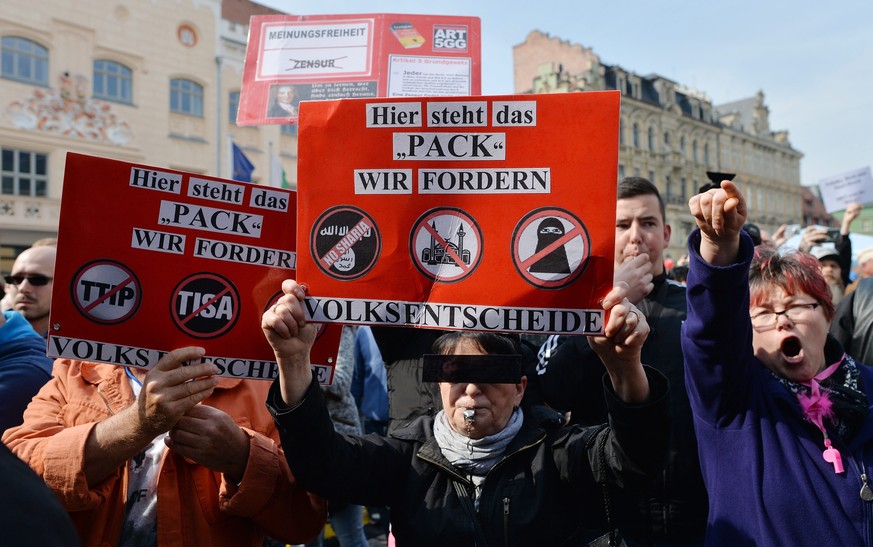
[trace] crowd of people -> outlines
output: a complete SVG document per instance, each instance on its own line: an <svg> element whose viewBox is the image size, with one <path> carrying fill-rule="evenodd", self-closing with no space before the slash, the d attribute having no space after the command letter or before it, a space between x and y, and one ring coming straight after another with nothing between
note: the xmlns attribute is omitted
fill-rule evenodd
<svg viewBox="0 0 873 547"><path fill-rule="evenodd" d="M852 272L851 226L863 207L851 204L838 231L809 226L801 231L797 250L786 249L787 227L770 234L749 223L745 198L731 181L710 185L688 202L697 226L688 239L688 254L673 262L664 256L672 235L658 188L645 178L629 177L618 183L613 288L601 301L608 318L601 336L540 338L499 332L343 327L333 386L318 386L308 362L316 328L306 320L303 303L309 288L290 278L281 284L283 296L263 314L261 326L279 365L274 382L222 378L201 347L175 348L149 370L45 357L57 241L41 240L18 256L6 281L0 325L0 462L7 492L1 513L13 545L322 545L327 522L341 547L367 545L362 525L365 511L397 545L604 545L645 546L873 544L873 414L873 342L873 248L858 254L858 272Z"/></svg>

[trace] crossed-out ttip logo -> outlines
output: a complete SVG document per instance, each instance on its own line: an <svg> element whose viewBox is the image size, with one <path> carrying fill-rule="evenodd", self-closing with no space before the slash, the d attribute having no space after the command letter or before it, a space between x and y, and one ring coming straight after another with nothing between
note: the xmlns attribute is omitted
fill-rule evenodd
<svg viewBox="0 0 873 547"><path fill-rule="evenodd" d="M332 278L345 281L357 279L365 275L375 266L381 251L381 235L373 218L363 210L349 205L340 205L331 208L322 213L315 222L310 237L310 248L313 259L320 270Z"/></svg>
<svg viewBox="0 0 873 547"><path fill-rule="evenodd" d="M89 320L103 324L115 324L123 322L135 315L142 301L142 287L136 275L126 266L114 260L103 259L90 262L81 267L74 276L71 286L72 299L78 311Z"/></svg>
<svg viewBox="0 0 873 547"><path fill-rule="evenodd" d="M172 294L170 306L171 317L179 329L194 338L205 339L215 338L225 333L233 327L240 315L240 296L235 286L225 277L215 273L203 272L189 275L177 285Z"/></svg>

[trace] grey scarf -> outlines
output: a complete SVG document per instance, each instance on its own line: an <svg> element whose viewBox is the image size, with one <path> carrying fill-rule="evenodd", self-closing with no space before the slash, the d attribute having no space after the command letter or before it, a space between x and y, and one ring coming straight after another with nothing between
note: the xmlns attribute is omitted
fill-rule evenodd
<svg viewBox="0 0 873 547"><path fill-rule="evenodd" d="M458 433L452 429L443 409L435 416L434 427L434 436L444 456L454 465L462 470L483 477L504 454L509 444L521 428L523 421L523 412L516 408L505 428L496 434L479 439L471 439Z"/></svg>

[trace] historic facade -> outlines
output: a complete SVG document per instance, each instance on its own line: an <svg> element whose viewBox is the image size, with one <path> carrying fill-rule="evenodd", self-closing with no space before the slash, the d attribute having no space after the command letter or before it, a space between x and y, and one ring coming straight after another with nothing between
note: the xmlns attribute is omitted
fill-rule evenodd
<svg viewBox="0 0 873 547"><path fill-rule="evenodd" d="M235 124L250 15L279 13L246 0L119 0L41 1L38 10L27 0L6 0L0 13L0 153L3 157L0 184L0 270L8 272L15 255L37 238L56 235L66 152L75 152L229 178L229 137L240 147L255 165L254 182L270 183L271 157L278 159L292 181L296 170L296 131L294 126L241 127ZM100 192L100 174L95 172L93 192Z"/></svg>
<svg viewBox="0 0 873 547"><path fill-rule="evenodd" d="M790 145L787 131L772 131L769 126L768 111L762 91L753 97L723 105L714 105L705 94L657 75L640 76L622 67L603 64L593 50L534 30L524 42L514 47L514 84L516 93L531 93L618 90L622 92L618 178L634 175L648 178L657 185L667 203L667 222L673 226L671 245L666 252L675 258L686 253L684 242L695 224L687 208L687 200L708 182L707 171L736 174L736 181L749 200L749 221L771 232L783 223L803 223L804 197L800 181L800 161L802 154Z"/></svg>

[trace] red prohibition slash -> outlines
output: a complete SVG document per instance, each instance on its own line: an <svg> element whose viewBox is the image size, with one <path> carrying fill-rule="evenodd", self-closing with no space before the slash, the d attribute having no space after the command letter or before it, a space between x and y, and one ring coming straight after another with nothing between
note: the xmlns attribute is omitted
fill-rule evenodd
<svg viewBox="0 0 873 547"><path fill-rule="evenodd" d="M240 308L241 304L239 293L230 280L216 273L202 272L189 276L180 282L173 291L170 300L171 318L179 329L190 336L201 339L215 338L224 334L236 324L241 312Z"/></svg>
<svg viewBox="0 0 873 547"><path fill-rule="evenodd" d="M512 258L517 271L529 284L541 289L560 289L572 283L586 270L590 256L590 237L584 223L569 211L555 207L543 207L527 213L517 224L513 232L511 248ZM534 233L539 232L536 237L543 237L542 226L550 218L554 219L553 225L546 228L553 236L557 236L556 230L568 230L553 241L545 242L538 242L536 246L545 243L542 248L532 249L530 242L531 230L537 221L543 221ZM532 271L534 267L549 259L553 254L562 255L563 267L552 270L544 269ZM523 253L531 252L530 256L522 258ZM557 261L553 258L551 262L554 267Z"/></svg>
<svg viewBox="0 0 873 547"><path fill-rule="evenodd" d="M556 249L563 246L574 238L585 234L581 229L577 227L558 240L550 244L546 247L525 260L520 262L520 266L525 270L543 257L548 255Z"/></svg>
<svg viewBox="0 0 873 547"><path fill-rule="evenodd" d="M448 245L448 241L442 238L434 228L425 222L423 227L430 233L439 244L445 248L445 252L451 257L457 267L461 268L464 272L466 274L470 267L464 263L460 256Z"/></svg>
<svg viewBox="0 0 873 547"><path fill-rule="evenodd" d="M129 284L135 281L133 277L129 277L112 289L96 299L89 305L83 308L83 311L89 312L95 307L101 304L114 295L123 288Z"/></svg>
<svg viewBox="0 0 873 547"><path fill-rule="evenodd" d="M142 288L134 272L122 263L107 259L98 259L85 264L76 273L71 281L70 290L71 298L78 312L91 321L102 324L117 324L125 321L136 315L142 300Z"/></svg>
<svg viewBox="0 0 873 547"><path fill-rule="evenodd" d="M225 295L230 294L230 289L226 287L223 291L215 295L215 296L204 303L198 308L192 312L185 318L180 318L180 324L186 324L190 320L195 317L204 310L208 308L217 301Z"/></svg>
<svg viewBox="0 0 873 547"><path fill-rule="evenodd" d="M416 220L410 233L409 250L413 263L420 273L432 280L442 283L455 283L469 277L478 267L484 253L484 244L482 231L470 214L460 209L452 207L441 207L427 211ZM441 229L446 236L440 234ZM451 241L456 238L456 242Z"/></svg>
<svg viewBox="0 0 873 547"><path fill-rule="evenodd" d="M382 246L381 235L375 220L366 211L350 205L337 205L324 211L315 222L310 232L310 245L311 259L321 272L334 279L345 281L350 281L364 276L371 271L378 261Z"/></svg>

